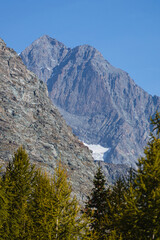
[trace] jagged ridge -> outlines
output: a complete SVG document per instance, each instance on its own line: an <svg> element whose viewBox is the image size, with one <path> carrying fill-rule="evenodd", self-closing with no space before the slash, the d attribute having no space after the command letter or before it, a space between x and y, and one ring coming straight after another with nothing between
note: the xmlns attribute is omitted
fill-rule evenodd
<svg viewBox="0 0 160 240"><path fill-rule="evenodd" d="M109 147L110 151L106 157L106 161L110 163L115 163L126 164L135 166L135 163L138 157L143 154L143 148L146 144L149 138L150 126L149 119L160 106L160 98L156 96L153 97L136 85L134 81L129 77L128 73L114 67L107 61L103 57L96 49L88 45L83 45L73 49L69 49L65 55L52 70L52 74L47 81L49 96L59 109L68 123L72 128L75 134L82 140L91 144L100 144L105 147ZM45 64L42 59L41 63L36 56L39 54L35 49L42 47L41 40L45 41L45 37L42 37L38 43L29 47L34 51L34 59L41 65ZM23 60L24 56L28 59L28 66L31 70L32 66L29 55L26 55L27 48L21 55Z"/></svg>

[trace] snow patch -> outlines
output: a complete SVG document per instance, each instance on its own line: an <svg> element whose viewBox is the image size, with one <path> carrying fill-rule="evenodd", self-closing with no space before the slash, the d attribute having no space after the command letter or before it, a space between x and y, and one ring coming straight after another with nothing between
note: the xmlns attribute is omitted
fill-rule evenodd
<svg viewBox="0 0 160 240"><path fill-rule="evenodd" d="M50 72L51 68L48 67L44 68L46 67L41 67L40 70L45 69L49 70Z"/></svg>
<svg viewBox="0 0 160 240"><path fill-rule="evenodd" d="M103 161L105 160L105 155L109 150L109 148L105 148L100 145L88 144L87 144L83 142L85 146L86 146L92 151L92 155L94 159L94 160Z"/></svg>

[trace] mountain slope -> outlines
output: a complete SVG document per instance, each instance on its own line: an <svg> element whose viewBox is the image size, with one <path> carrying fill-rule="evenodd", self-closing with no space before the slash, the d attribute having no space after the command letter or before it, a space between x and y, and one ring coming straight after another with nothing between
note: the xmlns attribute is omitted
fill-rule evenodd
<svg viewBox="0 0 160 240"><path fill-rule="evenodd" d="M7 48L4 42L0 38L0 144L1 148L0 155L0 163L5 163L10 160L15 151L21 144L25 146L31 160L33 162L50 172L52 175L57 160L60 158L67 171L73 185L73 189L77 194L78 198L82 200L84 196L88 194L88 190L92 187L92 180L94 173L95 166L90 152L72 133L71 129L66 124L62 117L53 105L47 95L48 95L47 89L44 83L36 77L36 75L29 71L22 62L20 57L15 53L13 49Z"/></svg>
<svg viewBox="0 0 160 240"><path fill-rule="evenodd" d="M51 75L47 82L48 89L50 98L57 106L69 125L71 126L75 134L83 141L89 144L99 144L105 147L109 147L110 151L106 155L105 161L111 163L125 164L135 166L135 163L138 157L143 154L143 148L148 140L150 129L149 119L160 106L160 98L156 96L153 97L137 86L127 73L110 65L96 49L88 45L83 45L69 50L63 59L54 67ZM32 65L32 61L28 61L28 66L31 70ZM36 47L32 45L29 47L33 49Z"/></svg>

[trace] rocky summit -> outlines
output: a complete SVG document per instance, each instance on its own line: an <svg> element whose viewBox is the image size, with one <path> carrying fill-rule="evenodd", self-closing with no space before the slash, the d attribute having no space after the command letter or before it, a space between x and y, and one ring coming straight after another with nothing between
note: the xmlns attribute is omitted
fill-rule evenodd
<svg viewBox="0 0 160 240"><path fill-rule="evenodd" d="M53 68L59 64L63 59L65 57L69 50L70 49L66 48L64 44L46 35L44 35L44 36L38 39L31 44L21 55L22 58L24 63L27 67L29 69L33 72L41 79L45 82L50 78Z"/></svg>
<svg viewBox="0 0 160 240"><path fill-rule="evenodd" d="M81 201L88 193L89 189L91 189L95 166L89 149L80 142L77 137L73 135L70 127L68 127L60 114L49 98L46 86L43 81L38 79L36 75L28 70L20 58L13 49L7 48L5 43L0 38L0 144L1 148L0 155L0 164L4 165L7 161L11 160L14 153L20 145L23 145L29 155L31 161L52 174L57 160L62 162L63 166L67 169L74 191L77 195ZM58 52L56 56L60 56Z"/></svg>
<svg viewBox="0 0 160 240"><path fill-rule="evenodd" d="M22 60L26 64L28 68L32 70L39 75L43 81L47 83L49 94L52 101L58 108L68 123L72 128L74 133L83 141L88 144L99 144L104 147L109 148L109 150L105 155L105 162L113 164L121 164L135 167L136 159L143 154L143 149L149 139L150 130L150 116L154 115L156 110L160 110L160 97L150 95L138 86L135 83L125 71L115 68L103 57L101 53L94 48L88 45L83 45L70 49L61 44L56 40L44 35L33 43L21 53ZM46 82L46 75L42 76L41 71L45 65L45 69L53 68ZM49 51L48 57L56 64L52 67L46 55Z"/></svg>

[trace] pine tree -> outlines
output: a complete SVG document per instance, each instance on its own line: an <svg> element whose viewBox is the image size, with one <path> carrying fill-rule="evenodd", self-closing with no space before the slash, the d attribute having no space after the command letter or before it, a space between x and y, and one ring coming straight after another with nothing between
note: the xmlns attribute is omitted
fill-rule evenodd
<svg viewBox="0 0 160 240"><path fill-rule="evenodd" d="M7 222L9 230L9 234L7 239L13 239L11 240L18 239L30 239L29 237L30 233L28 228L30 223L30 220L28 212L28 207L33 190L34 178L35 173L34 168L29 162L29 159L27 154L25 150L21 147L20 147L15 154L13 158L13 161L8 163L8 165L6 169L6 172L3 177L3 183L8 203L8 215Z"/></svg>
<svg viewBox="0 0 160 240"><path fill-rule="evenodd" d="M88 215L92 219L91 228L93 232L94 233L98 235L98 238L96 239L102 239L100 240L106 239L106 226L105 219L107 204L107 200L106 202L107 196L107 191L105 188L105 183L106 181L104 176L100 167L99 167L94 177L93 184L94 184L94 188L92 190L91 194L88 198L88 200L86 204L86 211Z"/></svg>
<svg viewBox="0 0 160 240"><path fill-rule="evenodd" d="M128 194L126 194L126 208L124 212L125 213L121 213L122 217L120 223L120 227L123 233L124 239L160 239L160 177L160 140L159 136L160 116L157 112L154 119L152 119L152 123L154 126L153 130L156 130L156 135L151 134L151 138L147 146L144 151L145 156L140 158L138 162L138 168L134 183L130 185L130 188Z"/></svg>
<svg viewBox="0 0 160 240"><path fill-rule="evenodd" d="M118 222L119 220L119 216L123 211L125 207L125 198L124 196L127 189L127 184L124 178L120 177L119 177L112 187L112 188L108 189L110 190L107 195L107 199L106 216L106 221L108 224L106 225L108 230L108 236L114 235L116 231L116 236L118 236L119 230L119 226Z"/></svg>

